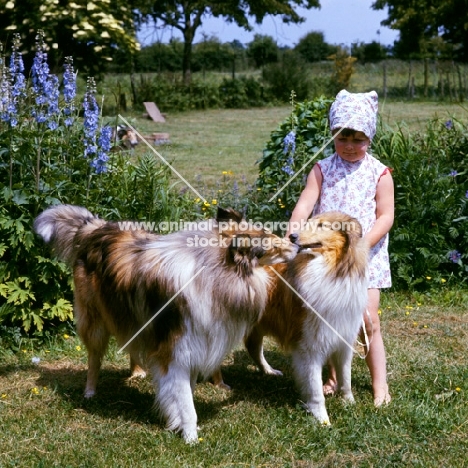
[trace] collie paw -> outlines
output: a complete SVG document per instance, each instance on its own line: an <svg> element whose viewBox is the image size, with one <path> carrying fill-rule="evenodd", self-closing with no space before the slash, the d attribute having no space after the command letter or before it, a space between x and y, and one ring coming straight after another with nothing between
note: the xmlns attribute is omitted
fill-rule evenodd
<svg viewBox="0 0 468 468"><path fill-rule="evenodd" d="M344 394L343 392L342 397L343 399L346 404L355 404L355 400L353 395L352 393L348 393Z"/></svg>
<svg viewBox="0 0 468 468"><path fill-rule="evenodd" d="M195 431L184 431L182 432L182 436L186 444L193 445L200 443L196 429Z"/></svg>
<svg viewBox="0 0 468 468"><path fill-rule="evenodd" d="M96 393L94 389L87 389L84 394L84 398L89 399L95 396L95 392Z"/></svg>

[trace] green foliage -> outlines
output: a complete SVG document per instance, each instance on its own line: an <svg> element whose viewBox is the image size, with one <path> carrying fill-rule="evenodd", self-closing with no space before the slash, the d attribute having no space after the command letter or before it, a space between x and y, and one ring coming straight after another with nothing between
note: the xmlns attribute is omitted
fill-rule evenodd
<svg viewBox="0 0 468 468"><path fill-rule="evenodd" d="M415 0L410 3L397 0L375 0L372 6L375 9L388 9L388 17L381 24L400 31L400 36L395 45L395 50L397 58L419 58L428 56L428 45L434 42L443 41L448 47L442 48L438 46L433 48L433 58L455 59L466 61L468 57L468 37L466 33L466 26L468 19L468 14L465 2L457 0L449 0L442 2L434 2L430 0ZM445 48L443 56L436 53Z"/></svg>
<svg viewBox="0 0 468 468"><path fill-rule="evenodd" d="M395 221L390 236L390 257L394 288L427 290L433 286L442 284L457 285L466 283L468 276L468 182L465 157L468 144L468 130L465 125L453 120L445 122L434 120L429 123L425 132L413 135L405 129L393 130L380 126L372 145L372 153L392 169L395 186ZM311 101L294 103L291 114L271 135L259 164L259 177L256 184L261 194L252 206L263 220L288 220L305 183L305 178L312 168L312 158L330 138L327 123L328 111L331 101L322 97ZM318 154L318 159L328 156L333 150L331 144ZM268 202L276 193L275 200Z"/></svg>
<svg viewBox="0 0 468 468"><path fill-rule="evenodd" d="M253 18L257 24L261 23L265 16L270 15L281 16L283 23L299 23L305 20L295 11L296 7L312 8L320 6L318 0L271 0L259 2L255 0L210 2L191 2L167 0L157 1L141 1L138 6L142 16L155 22L155 27L166 26L178 29L184 37L184 50L182 64L183 80L186 85L190 83L191 79L192 55L192 46L197 30L203 23L204 18L212 16L224 19L248 30L252 29L249 21Z"/></svg>
<svg viewBox="0 0 468 468"><path fill-rule="evenodd" d="M248 44L247 51L247 55L257 68L263 67L267 64L277 62L279 53L279 48L277 44L274 39L270 36L266 35L255 34L253 41Z"/></svg>
<svg viewBox="0 0 468 468"><path fill-rule="evenodd" d="M351 55L356 58L358 62L363 63L367 63L378 62L385 59L387 56L387 52L386 47L375 41L368 43L353 43L351 47Z"/></svg>
<svg viewBox="0 0 468 468"><path fill-rule="evenodd" d="M327 57L335 52L336 47L330 45L325 42L323 32L310 32L300 39L294 50L301 55L302 58L309 62L318 62L326 59Z"/></svg>
<svg viewBox="0 0 468 468"><path fill-rule="evenodd" d="M171 72L180 71L182 67L183 43L178 39L171 39L169 43L158 42L142 48L141 51L136 54L135 68L137 72L156 72L167 71Z"/></svg>
<svg viewBox="0 0 468 468"><path fill-rule="evenodd" d="M254 106L261 106L266 104L266 97L264 93L264 88L258 80L253 77L242 77L233 79L223 78L220 84L214 81L198 79L193 79L190 85L186 85L180 80L173 80L169 75L160 74L156 76L147 78L142 75L136 86L136 92L142 102L149 101L157 102L162 111L180 111L196 109L221 108L244 108Z"/></svg>
<svg viewBox="0 0 468 468"><path fill-rule="evenodd" d="M63 58L63 52L76 58L75 63L83 72L98 74L103 73L105 66L111 61L115 50L124 51L128 58L139 47L135 37L135 26L131 8L127 1L122 0L89 2L88 0L63 0L59 2L54 0L1 0L0 5L0 42L5 42L10 39L12 32L20 33L23 43L23 49L26 53L27 61L31 63L35 48L35 39L31 31L44 30L46 40L51 46L48 51L50 67L56 71L61 65Z"/></svg>
<svg viewBox="0 0 468 468"><path fill-rule="evenodd" d="M303 100L308 99L311 82L309 71L306 66L304 61L295 51L287 51L283 53L280 61L276 63L270 63L264 67L262 75L265 83L271 96L280 101L286 102L288 99L293 89L299 100Z"/></svg>
<svg viewBox="0 0 468 468"><path fill-rule="evenodd" d="M465 156L468 143L468 132L465 126L453 120L445 122L435 120L429 123L424 133L412 135L403 129L392 131L380 129L374 143L374 150L379 159L393 169L393 175L395 183L395 223L391 232L390 253L395 287L427 289L433 284L448 281L454 284L467 281L468 275L468 267L466 263L468 251L468 186Z"/></svg>
<svg viewBox="0 0 468 468"><path fill-rule="evenodd" d="M70 114L71 102L66 100L53 112L38 118L43 104L38 104L39 98L51 103L57 96L55 91L38 92L30 83L23 89L18 78L21 74L6 67L0 61L0 87L7 92L2 96L0 111L0 326L17 326L25 332L37 334L72 318L71 273L65 265L51 257L49 250L33 232L33 219L46 207L59 203L68 203L85 206L96 214L113 219L138 219L155 221L200 216L188 196L180 193L176 184L171 185L169 169L160 163L153 153L134 158L127 152L111 152L108 160L103 152L103 128L99 139L93 141L93 135L98 129L99 109L89 104L92 93L88 91L83 120L78 115L79 111L75 110ZM104 165L96 166L91 150L96 147ZM68 118L74 119L71 125Z"/></svg>
<svg viewBox="0 0 468 468"><path fill-rule="evenodd" d="M265 202L279 192L274 201L269 203L265 214L271 218L281 220L288 219L304 186L305 180L312 167L314 161L332 154L329 146L322 148L330 137L328 127L328 112L331 100L322 96L311 101L296 102L292 101L292 110L290 115L271 135L259 163L259 175L256 184ZM287 141L292 141L288 146Z"/></svg>

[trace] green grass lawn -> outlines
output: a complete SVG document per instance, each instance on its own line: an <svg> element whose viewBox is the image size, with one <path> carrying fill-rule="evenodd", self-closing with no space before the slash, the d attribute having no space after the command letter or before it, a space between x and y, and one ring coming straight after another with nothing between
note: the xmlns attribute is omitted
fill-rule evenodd
<svg viewBox="0 0 468 468"><path fill-rule="evenodd" d="M284 371L284 377L264 377L257 372L241 346L226 357L223 368L225 380L233 389L229 392L214 387L208 383L200 383L195 390L195 404L199 419L200 444L187 447L178 435L165 431L152 409L154 397L150 379L128 381L128 358L119 354L114 342L106 357L96 397L88 401L83 398L86 368L86 350L69 326L40 345L35 340L24 340L17 354L0 348L0 467L371 467L467 467L468 431L468 372L466 362L468 351L468 292L448 290L442 282L429 293L410 296L385 293L382 305L382 325L388 358L389 380L393 401L387 408L373 408L369 372L359 356L353 361L353 383L356 405L346 405L337 397L326 398L332 427L321 427L303 409L292 378L289 358L271 342L267 342L266 356L273 366ZM131 121L142 133L169 132L172 144L157 148L186 178L202 187L213 186L221 179L252 182L256 176L256 163L271 131L290 113L286 107L240 110L215 110L168 115L166 124L156 124L135 116ZM404 121L413 130L422 130L425 122L436 114L443 119L455 116L467 123L468 113L463 107L431 104L381 103L382 117L392 126Z"/></svg>
<svg viewBox="0 0 468 468"><path fill-rule="evenodd" d="M165 431L152 410L153 394L150 379L128 381L127 358L118 354L114 343L106 358L95 398L87 402L82 396L85 382L86 353L78 338L71 331L69 337L57 336L44 346L38 347L26 341L17 355L3 354L0 369L0 423L1 427L0 466L87 467L310 467L314 466L341 467L415 467L462 467L467 465L466 452L468 445L468 371L466 365L468 346L468 314L465 307L435 305L439 299L426 300L386 294L382 307L382 323L388 357L389 382L393 400L389 406L378 409L373 408L369 375L364 362L357 356L353 362L353 383L356 405L344 404L339 397L328 397L326 403L332 423L331 427L323 427L303 411L292 377L289 358L271 342L267 342L266 356L273 366L284 371L284 377L263 376L257 372L243 349L237 348L225 360L223 370L225 379L232 387L232 391L221 390L208 383L199 383L195 392L195 404L199 419L200 444L187 447L179 436ZM32 364L32 357L40 357L40 363Z"/></svg>
<svg viewBox="0 0 468 468"><path fill-rule="evenodd" d="M131 123L144 135L149 135L154 132L168 132L172 143L154 148L168 161L191 183L202 190L214 186L227 176L222 172L227 172L230 179L235 180L240 184L252 183L256 180L258 169L255 163L260 157L270 134L290 113L290 106L255 109L224 109L168 114L166 123L156 123L140 117L128 117ZM428 120L437 117L442 119L457 118L468 123L468 108L457 104L439 103L380 102L380 112L383 122L393 128L401 124L414 131L423 131ZM136 152L148 151L148 146L141 144Z"/></svg>

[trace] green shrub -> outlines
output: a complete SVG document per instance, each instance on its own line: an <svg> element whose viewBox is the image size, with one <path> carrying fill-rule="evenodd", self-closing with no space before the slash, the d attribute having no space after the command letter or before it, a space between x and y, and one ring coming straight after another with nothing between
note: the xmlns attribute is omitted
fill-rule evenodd
<svg viewBox="0 0 468 468"><path fill-rule="evenodd" d="M11 59L8 68L2 56L0 66L0 226L0 330L7 326L16 327L36 335L72 317L71 276L67 266L51 257L49 250L32 231L33 219L46 207L59 203L83 205L103 217L158 221L182 218L186 216L190 218L203 216L187 195L180 193L176 184L171 185L168 167L161 165L153 154L144 155L138 159L129 158L128 152L111 152L111 129L99 124L99 108L96 102L94 82L90 78L83 102L83 118L79 117L79 110L75 102L76 78L71 59L67 59L63 80L64 87L60 90L58 78L48 72L44 45L39 37L37 55L31 71L31 82L26 81L19 45L19 38L15 38Z"/></svg>
<svg viewBox="0 0 468 468"><path fill-rule="evenodd" d="M314 160L321 159L331 154L333 148L329 145L321 150L330 137L328 126L328 112L331 100L322 96L312 101L292 102L292 110L290 115L277 129L272 132L264 150L262 158L258 161L259 165L259 175L256 184L261 196L263 211L279 220L288 219L304 186L305 180L313 165ZM273 203L268 201L279 192Z"/></svg>
<svg viewBox="0 0 468 468"><path fill-rule="evenodd" d="M390 254L395 287L425 289L436 283L449 280L454 283L465 282L468 276L468 267L464 263L468 250L468 187L465 157L468 146L468 131L462 124L452 121L444 122L436 120L429 123L424 133L413 135L401 128L395 131L380 129L374 144L374 150L379 159L392 168L395 185L395 222L391 232Z"/></svg>
<svg viewBox="0 0 468 468"><path fill-rule="evenodd" d="M468 190L466 162L468 143L468 129L459 122L435 120L429 123L425 132L414 135L402 128L394 130L380 126L372 144L372 153L392 169L395 186L395 222L390 234L389 249L394 289L426 289L434 285L444 283L458 285L466 283L468 276ZM252 204L253 216L266 220L288 220L305 183L305 178L313 166L312 158L330 138L327 122L328 109L332 101L323 97L312 101L306 101L294 104L291 114L271 135L259 164L260 168L257 186L259 193ZM334 146L330 143L315 159L321 159L331 154ZM309 162L301 173L300 169ZM270 203L272 195L275 199Z"/></svg>

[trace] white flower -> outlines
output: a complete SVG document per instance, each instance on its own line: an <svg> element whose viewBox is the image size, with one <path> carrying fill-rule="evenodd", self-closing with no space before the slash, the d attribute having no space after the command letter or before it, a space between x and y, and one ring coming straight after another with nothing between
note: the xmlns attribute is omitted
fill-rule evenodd
<svg viewBox="0 0 468 468"><path fill-rule="evenodd" d="M31 362L34 364L38 364L40 362L40 358L38 357L32 357Z"/></svg>

